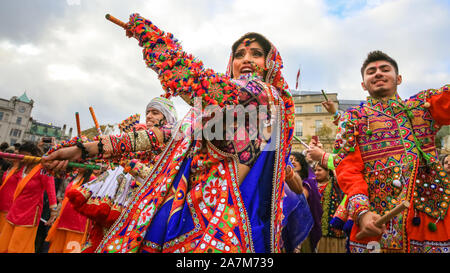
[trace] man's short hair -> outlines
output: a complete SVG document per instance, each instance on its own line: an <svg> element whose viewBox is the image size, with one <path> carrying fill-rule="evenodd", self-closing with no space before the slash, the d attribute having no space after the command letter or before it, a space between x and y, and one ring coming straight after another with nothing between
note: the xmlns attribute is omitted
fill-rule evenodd
<svg viewBox="0 0 450 273"><path fill-rule="evenodd" d="M377 61L386 61L390 63L394 68L396 72L397 76L399 71L397 63L395 60L385 53L379 50L377 50L369 53L361 68L361 74L364 79L364 72L367 66L371 63Z"/></svg>

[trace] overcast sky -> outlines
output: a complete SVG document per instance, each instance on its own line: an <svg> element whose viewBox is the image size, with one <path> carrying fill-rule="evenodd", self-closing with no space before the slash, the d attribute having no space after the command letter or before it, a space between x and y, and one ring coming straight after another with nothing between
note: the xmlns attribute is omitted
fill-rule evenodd
<svg viewBox="0 0 450 273"><path fill-rule="evenodd" d="M290 87L294 89L297 70L301 67L300 90L323 90L338 93L338 99L363 99L368 95L361 88L360 67L369 50L383 50L397 60L404 81L399 88L399 95L406 98L424 89L438 88L450 82L450 0L341 0L255 0L126 0L0 0L0 97L6 99L26 93L35 103L31 116L36 120L60 126L66 124L76 132L75 112L80 112L82 130L93 126L88 106L93 106L100 124L119 122L137 112L143 117L145 106L154 97L163 93L155 72L146 67L142 57L142 50L134 39L128 39L123 30L105 20L104 15L109 13L126 22L130 14L136 12L153 21L158 27L175 35L181 42L184 49L204 62L205 66L220 72L225 72L232 43L246 32L254 31L262 33L278 48L284 61L284 75ZM180 117L187 112L187 106L181 99L174 99Z"/></svg>

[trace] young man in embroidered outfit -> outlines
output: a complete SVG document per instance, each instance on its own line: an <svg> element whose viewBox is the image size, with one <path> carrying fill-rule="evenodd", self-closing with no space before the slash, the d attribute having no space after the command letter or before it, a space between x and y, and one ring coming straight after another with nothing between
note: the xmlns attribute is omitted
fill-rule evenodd
<svg viewBox="0 0 450 273"><path fill-rule="evenodd" d="M450 96L449 85L436 89L424 90L404 101L397 95L397 86L403 81L398 72L397 62L381 51L374 51L369 54L361 69L363 81L361 86L370 93L367 102L349 110L342 116L338 129L334 152L334 163L340 187L349 198L348 207L349 213L355 221L350 238L350 252L369 252L368 243L374 241L379 242L381 252L446 252L450 244L450 225L447 211L450 191L448 178L437 158L434 138L440 126L450 124ZM403 201L410 201L410 207L381 227L375 225L376 220Z"/></svg>

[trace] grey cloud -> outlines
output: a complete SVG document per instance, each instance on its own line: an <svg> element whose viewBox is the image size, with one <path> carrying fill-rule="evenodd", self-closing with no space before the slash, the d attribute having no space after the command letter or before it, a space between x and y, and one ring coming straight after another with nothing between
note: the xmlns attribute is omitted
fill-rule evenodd
<svg viewBox="0 0 450 273"><path fill-rule="evenodd" d="M67 6L67 2L64 0L51 1L29 0L2 0L0 11L0 37L13 41L15 43L24 43L36 40L40 38L42 34L52 27L52 23L54 23L54 19L60 19L64 17Z"/></svg>

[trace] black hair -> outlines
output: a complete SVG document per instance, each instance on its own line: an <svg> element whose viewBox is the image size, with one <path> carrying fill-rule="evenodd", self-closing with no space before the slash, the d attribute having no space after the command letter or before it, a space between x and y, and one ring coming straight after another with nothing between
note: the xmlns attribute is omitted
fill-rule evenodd
<svg viewBox="0 0 450 273"><path fill-rule="evenodd" d="M33 156L34 156L38 157L42 155L42 153L38 146L33 142L29 141L27 141L20 145L19 149L19 153L22 152L28 152Z"/></svg>
<svg viewBox="0 0 450 273"><path fill-rule="evenodd" d="M0 149L3 153L9 146L10 145L6 142L3 142L2 144L1 142Z"/></svg>
<svg viewBox="0 0 450 273"><path fill-rule="evenodd" d="M364 72L367 66L371 63L377 61L386 61L390 63L394 68L398 76L399 71L397 62L395 60L385 53L379 50L376 50L369 53L361 68L361 74L363 78L364 76Z"/></svg>
<svg viewBox="0 0 450 273"><path fill-rule="evenodd" d="M445 159L449 156L450 156L450 154L444 154L441 158L441 164L443 167Z"/></svg>
<svg viewBox="0 0 450 273"><path fill-rule="evenodd" d="M325 170L326 171L327 171L330 178L330 179L334 179L334 172L332 170L328 169L328 167L322 165L317 162L318 163L314 164L314 171L317 166L318 166Z"/></svg>
<svg viewBox="0 0 450 273"><path fill-rule="evenodd" d="M309 174L309 166L306 160L304 155L300 152L294 151L290 153L292 154L291 155L295 157L295 159L299 162L301 166L301 170L298 173L302 179L304 179L308 178Z"/></svg>

